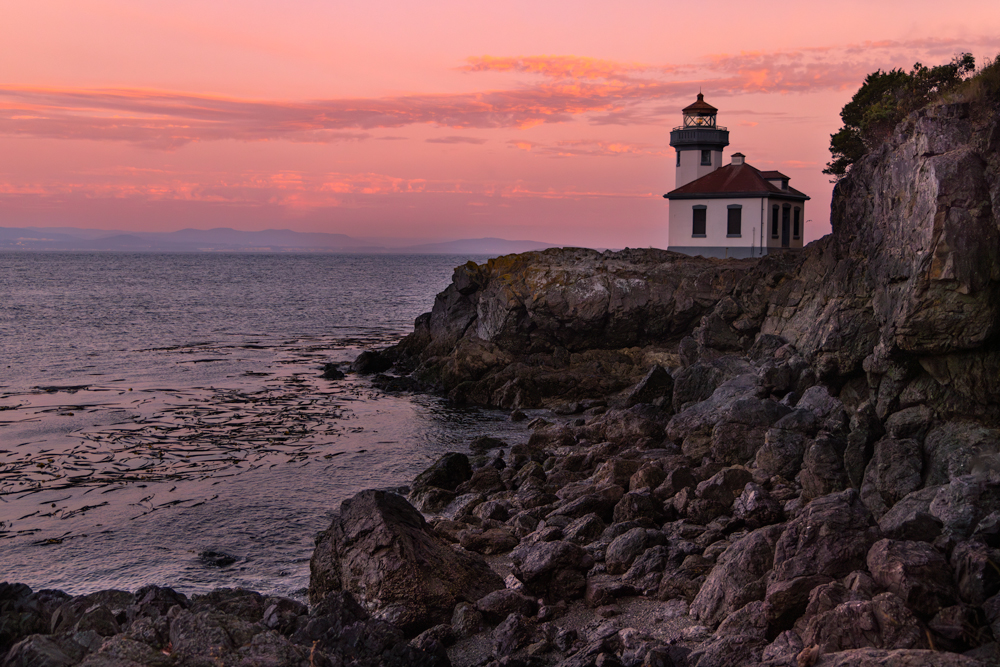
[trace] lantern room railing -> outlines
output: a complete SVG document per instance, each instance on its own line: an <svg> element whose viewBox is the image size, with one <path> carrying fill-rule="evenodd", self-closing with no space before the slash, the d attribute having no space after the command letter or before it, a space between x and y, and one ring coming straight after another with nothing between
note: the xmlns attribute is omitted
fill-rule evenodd
<svg viewBox="0 0 1000 667"><path fill-rule="evenodd" d="M715 125L701 125L703 126L695 125L689 125L685 126L678 126L673 128L673 131L698 130L709 130L728 131L727 127Z"/></svg>

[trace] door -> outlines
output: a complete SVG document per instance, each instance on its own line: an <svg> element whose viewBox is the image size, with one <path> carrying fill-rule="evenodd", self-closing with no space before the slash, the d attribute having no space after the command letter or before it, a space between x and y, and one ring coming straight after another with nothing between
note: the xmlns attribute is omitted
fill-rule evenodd
<svg viewBox="0 0 1000 667"><path fill-rule="evenodd" d="M784 206L782 213L782 224L781 243L781 247L786 248L790 247L790 207Z"/></svg>

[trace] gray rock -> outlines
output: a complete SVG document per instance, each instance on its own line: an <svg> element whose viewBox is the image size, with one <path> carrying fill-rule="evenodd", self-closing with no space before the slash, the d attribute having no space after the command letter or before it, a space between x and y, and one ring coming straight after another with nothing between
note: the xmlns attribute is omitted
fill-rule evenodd
<svg viewBox="0 0 1000 667"><path fill-rule="evenodd" d="M803 489L802 498L807 501L845 489L849 486L849 480L844 467L844 456L847 444L847 439L821 432L807 448L803 457L803 466L800 479Z"/></svg>
<svg viewBox="0 0 1000 667"><path fill-rule="evenodd" d="M609 545L605 554L605 566L610 574L620 574L626 572L636 558L644 551L648 544L647 529L640 527L636 527L617 537Z"/></svg>
<svg viewBox="0 0 1000 667"><path fill-rule="evenodd" d="M1000 550L990 547L980 541L966 541L955 545L950 557L950 563L955 573L955 580L958 594L963 602L976 606L982 606L987 600L1000 592L1000 571L997 566L1000 562Z"/></svg>
<svg viewBox="0 0 1000 667"><path fill-rule="evenodd" d="M764 434L764 444L757 450L754 466L768 476L780 476L787 479L792 479L797 475L801 468L808 441L806 435L796 430L781 428L777 425Z"/></svg>
<svg viewBox="0 0 1000 667"><path fill-rule="evenodd" d="M555 600L577 598L583 595L586 583L583 573L593 565L593 559L580 546L561 540L555 540L533 545L523 545L513 552L514 574L533 593Z"/></svg>
<svg viewBox="0 0 1000 667"><path fill-rule="evenodd" d="M765 591L765 577L772 568L775 556L775 547L783 531L783 526L768 526L754 531L733 543L718 560L691 605L690 614L702 622L714 626L735 610L751 602L763 599Z"/></svg>
<svg viewBox="0 0 1000 667"><path fill-rule="evenodd" d="M1000 449L1000 429L988 428L974 422L950 421L933 428L926 436L924 442L924 466L923 485L928 486L948 483L954 478L973 473L978 460L996 456Z"/></svg>
<svg viewBox="0 0 1000 667"><path fill-rule="evenodd" d="M598 539L607 527L604 521L595 514L591 513L575 519L571 522L562 530L564 538L569 541L582 545L586 545Z"/></svg>
<svg viewBox="0 0 1000 667"><path fill-rule="evenodd" d="M742 493L746 484L752 481L752 474L743 467L730 467L721 470L708 479L698 484L696 488L697 497L706 500L718 502L727 507Z"/></svg>
<svg viewBox="0 0 1000 667"><path fill-rule="evenodd" d="M415 479L411 485L411 492L415 493L430 487L440 488L449 491L455 491L458 486L472 477L472 469L467 456L460 453L447 453L441 457Z"/></svg>
<svg viewBox="0 0 1000 667"><path fill-rule="evenodd" d="M930 513L943 523L945 532L956 535L959 539L967 537L984 517L995 511L1000 511L1000 483L981 476L965 475L953 478L948 484L941 486L930 505Z"/></svg>
<svg viewBox="0 0 1000 667"><path fill-rule="evenodd" d="M445 542L433 534L423 517L401 497L381 491L364 491L345 501L329 529L320 535L311 561L310 601L319 601L330 591L344 590L353 593L369 608L402 627L422 629L449 619L454 605L460 601L475 601L489 592L503 587L503 582L479 556L455 551Z"/></svg>
<svg viewBox="0 0 1000 667"><path fill-rule="evenodd" d="M891 508L905 496L921 487L921 475L923 464L922 449L918 440L908 439L902 440L887 436L874 444L874 455L866 470L861 491L862 499L876 517L880 518Z"/></svg>
<svg viewBox="0 0 1000 667"><path fill-rule="evenodd" d="M775 626L779 631L787 629L804 612L812 589L831 580L840 578L865 566L870 546L881 536L871 514L861 501L856 491L850 489L815 499L807 505L798 516L787 524L774 549L774 570L768 577L766 599L772 606Z"/></svg>
<svg viewBox="0 0 1000 667"><path fill-rule="evenodd" d="M927 543L884 539L873 545L867 556L867 565L876 583L902 599L906 605L917 613L927 617L933 616L941 608L957 602L957 592L953 583L953 572L944 556Z"/></svg>
<svg viewBox="0 0 1000 667"><path fill-rule="evenodd" d="M811 618L801 636L804 646L818 645L821 655L860 648L924 649L929 647L926 633L918 620L898 597L891 593L883 593L870 600L848 601Z"/></svg>
<svg viewBox="0 0 1000 667"><path fill-rule="evenodd" d="M781 522L784 517L783 509L780 503L776 500L762 487L749 481L743 491L733 504L733 517L744 522L748 528L754 529Z"/></svg>
<svg viewBox="0 0 1000 667"><path fill-rule="evenodd" d="M475 609L479 611L487 622L494 624L501 622L514 612L525 617L534 616L538 610L538 604L536 600L516 591L509 589L502 589L486 595L475 603Z"/></svg>
<svg viewBox="0 0 1000 667"><path fill-rule="evenodd" d="M782 417L792 410L770 399L759 399L755 397L745 397L735 401L720 420L713 426L711 452L716 461L729 465L744 464L753 459L765 440L765 435L770 427Z"/></svg>
<svg viewBox="0 0 1000 667"><path fill-rule="evenodd" d="M879 519L879 526L884 536L894 540L913 540L931 542L941 533L943 525L942 521L930 513L930 505L942 487L929 487L912 492L900 500Z"/></svg>
<svg viewBox="0 0 1000 667"><path fill-rule="evenodd" d="M642 379L629 392L625 402L628 407L642 403L652 403L657 399L664 398L669 402L671 402L674 383L672 376L659 365L653 365Z"/></svg>

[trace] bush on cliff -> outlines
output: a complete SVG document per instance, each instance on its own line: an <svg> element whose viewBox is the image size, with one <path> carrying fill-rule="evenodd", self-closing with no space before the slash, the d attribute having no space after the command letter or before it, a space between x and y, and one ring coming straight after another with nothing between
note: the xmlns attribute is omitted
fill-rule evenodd
<svg viewBox="0 0 1000 667"><path fill-rule="evenodd" d="M954 89L975 71L975 61L971 53L962 53L946 64L929 68L917 61L909 73L897 68L883 73L882 69L868 75L861 87L840 113L845 126L831 136L830 152L834 158L823 172L839 178L845 175L852 164L888 139L897 124L913 111L920 109L939 96Z"/></svg>

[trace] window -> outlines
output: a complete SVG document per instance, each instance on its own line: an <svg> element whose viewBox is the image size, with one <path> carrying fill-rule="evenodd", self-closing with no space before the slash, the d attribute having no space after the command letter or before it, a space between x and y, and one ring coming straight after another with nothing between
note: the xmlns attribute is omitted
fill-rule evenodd
<svg viewBox="0 0 1000 667"><path fill-rule="evenodd" d="M677 151L676 158L676 166L679 167L681 166L681 155L680 151Z"/></svg>
<svg viewBox="0 0 1000 667"><path fill-rule="evenodd" d="M800 239L800 209L795 207L793 217L793 239Z"/></svg>
<svg viewBox="0 0 1000 667"><path fill-rule="evenodd" d="M692 237L706 237L706 206L702 205L695 205L693 208L693 218Z"/></svg>
<svg viewBox="0 0 1000 667"><path fill-rule="evenodd" d="M779 206L775 205L772 208L771 236L771 237L775 239L779 237Z"/></svg>
<svg viewBox="0 0 1000 667"><path fill-rule="evenodd" d="M741 237L741 205L728 205L727 210L727 237Z"/></svg>
<svg viewBox="0 0 1000 667"><path fill-rule="evenodd" d="M701 150L701 165L706 166L712 166L712 159L711 150Z"/></svg>

